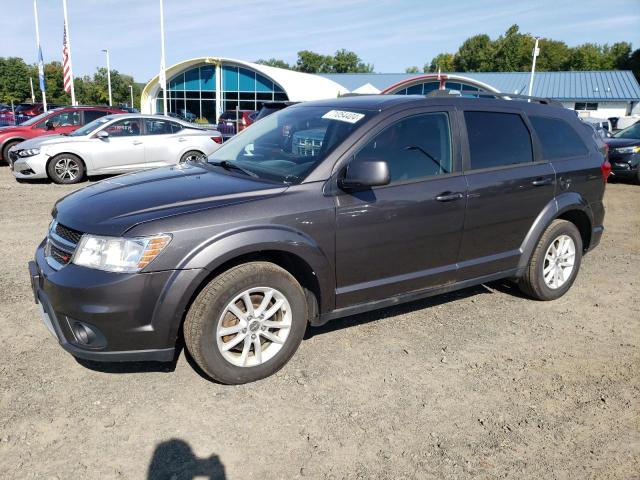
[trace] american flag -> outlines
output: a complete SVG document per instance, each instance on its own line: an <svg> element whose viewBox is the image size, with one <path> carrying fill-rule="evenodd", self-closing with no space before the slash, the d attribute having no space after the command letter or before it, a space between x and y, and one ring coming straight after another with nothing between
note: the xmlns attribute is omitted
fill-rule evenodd
<svg viewBox="0 0 640 480"><path fill-rule="evenodd" d="M64 90L67 92L71 92L73 79L71 66L71 62L69 53L69 49L67 31L67 25L65 21L64 25L63 44L63 63L64 85Z"/></svg>

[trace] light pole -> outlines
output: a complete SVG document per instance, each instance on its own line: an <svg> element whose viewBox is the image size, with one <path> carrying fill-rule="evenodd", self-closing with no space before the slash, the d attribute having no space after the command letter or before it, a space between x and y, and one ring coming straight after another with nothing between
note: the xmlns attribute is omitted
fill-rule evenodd
<svg viewBox="0 0 640 480"><path fill-rule="evenodd" d="M528 96L532 96L532 90L535 71L536 61L538 55L539 55L540 51L538 47L539 37L534 37L535 39L535 43L532 55L533 56L532 61L532 66L529 85L528 92Z"/></svg>
<svg viewBox="0 0 640 480"><path fill-rule="evenodd" d="M134 107L133 102L133 90L132 85L129 85L130 93L130 97L131 101L130 105L132 108Z"/></svg>
<svg viewBox="0 0 640 480"><path fill-rule="evenodd" d="M109 50L107 49L103 49L102 52L105 52L106 56L107 70L108 90L109 100L109 106L112 106L112 95L111 86L110 69L110 65Z"/></svg>

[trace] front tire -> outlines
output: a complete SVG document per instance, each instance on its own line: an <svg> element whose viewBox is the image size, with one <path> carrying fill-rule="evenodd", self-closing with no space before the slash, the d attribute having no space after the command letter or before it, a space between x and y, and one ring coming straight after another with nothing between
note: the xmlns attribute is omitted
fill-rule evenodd
<svg viewBox="0 0 640 480"><path fill-rule="evenodd" d="M64 153L66 154L60 154L52 158L47 165L47 172L50 179L56 183L61 184L74 184L80 182L83 178L85 174L85 168L81 159L76 155Z"/></svg>
<svg viewBox="0 0 640 480"><path fill-rule="evenodd" d="M212 280L198 295L187 313L183 328L186 347L200 368L213 379L226 384L241 384L255 381L272 375L284 366L296 351L305 333L308 313L305 294L301 286L289 272L269 262L252 262L232 268Z"/></svg>
<svg viewBox="0 0 640 480"><path fill-rule="evenodd" d="M520 289L526 294L536 299L545 301L557 299L566 293L571 287L577 276L581 263L583 245L580 233L575 225L569 221L557 219L552 222L540 239L531 257L529 265L524 276L519 282Z"/></svg>

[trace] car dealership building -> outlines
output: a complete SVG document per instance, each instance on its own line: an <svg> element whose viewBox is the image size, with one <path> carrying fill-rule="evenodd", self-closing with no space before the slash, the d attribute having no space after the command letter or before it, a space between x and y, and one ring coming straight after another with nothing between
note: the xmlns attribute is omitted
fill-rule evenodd
<svg viewBox="0 0 640 480"><path fill-rule="evenodd" d="M257 110L264 102L281 100L304 101L332 98L348 93L425 94L440 88L459 90L466 96L478 91L526 94L528 90L529 72L476 72L431 74L385 73L357 74L309 74L233 59L218 57L202 57L181 62L167 68L167 105L170 112L214 124L224 110ZM536 72L532 95L554 99L586 116L598 118L621 117L640 113L640 86L631 71L564 71L564 72ZM140 108L144 114L162 112L162 90L157 75L143 89Z"/></svg>

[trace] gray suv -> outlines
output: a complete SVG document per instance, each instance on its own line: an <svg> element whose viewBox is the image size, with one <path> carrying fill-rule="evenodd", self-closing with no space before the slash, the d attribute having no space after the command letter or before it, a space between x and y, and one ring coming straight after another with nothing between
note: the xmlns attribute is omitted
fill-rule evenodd
<svg viewBox="0 0 640 480"><path fill-rule="evenodd" d="M34 293L46 324L64 349L77 357L102 361L172 361L182 341L199 366L215 380L233 385L262 379L283 367L296 351L307 328L337 318L499 279L512 279L532 298L551 301L565 294L576 278L583 255L599 243L603 230L603 195L610 168L603 148L570 111L545 102L449 97L402 96L350 97L295 105L260 120L203 160L112 178L89 186L58 201L50 228L29 266Z"/></svg>

